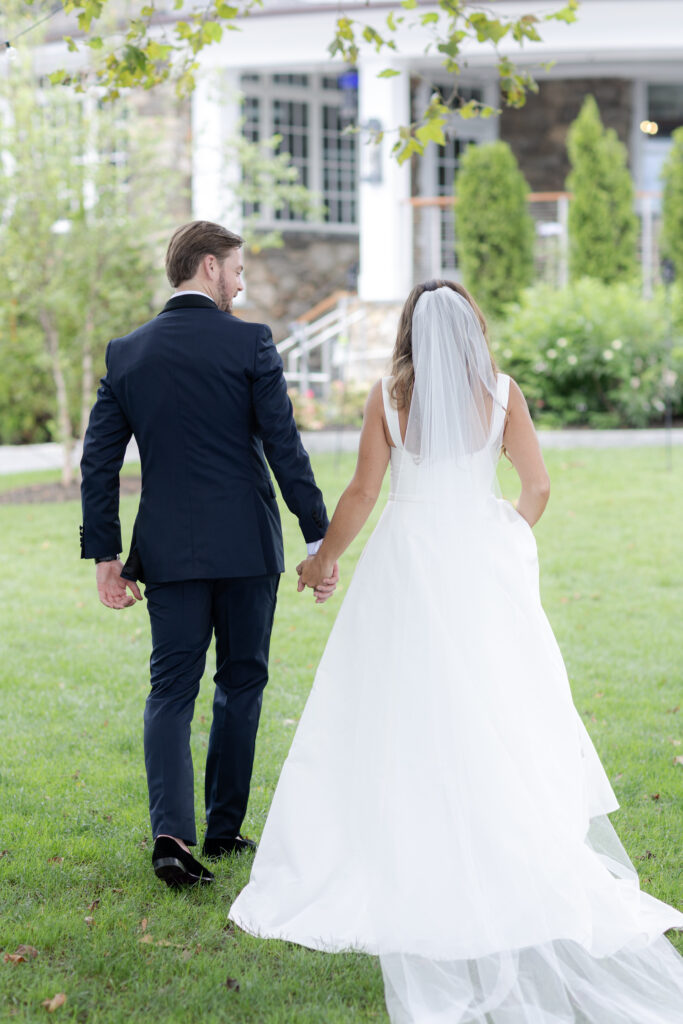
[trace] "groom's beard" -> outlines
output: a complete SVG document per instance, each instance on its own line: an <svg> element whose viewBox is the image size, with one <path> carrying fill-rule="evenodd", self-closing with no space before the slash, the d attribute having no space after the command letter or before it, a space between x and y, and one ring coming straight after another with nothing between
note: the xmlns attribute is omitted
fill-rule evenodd
<svg viewBox="0 0 683 1024"><path fill-rule="evenodd" d="M232 299L229 294L228 288L222 280L219 280L218 285L218 299L217 306L223 311L230 313L232 312Z"/></svg>

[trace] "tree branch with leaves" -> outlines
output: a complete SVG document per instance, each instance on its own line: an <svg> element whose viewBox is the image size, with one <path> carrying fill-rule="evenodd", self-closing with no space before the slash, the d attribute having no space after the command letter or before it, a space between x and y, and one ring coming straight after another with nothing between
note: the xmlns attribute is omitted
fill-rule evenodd
<svg viewBox="0 0 683 1024"><path fill-rule="evenodd" d="M402 0L380 17L380 27L345 13L337 14L327 54L355 67L365 51L400 57L400 32L419 30L429 37L424 53L435 55L454 84L448 96L436 93L414 123L397 127L398 138L392 149L400 163L414 154L422 154L429 143L444 144L444 129L453 108L463 117L491 116L497 109L473 100L460 104L457 85L471 47L492 47L495 56L502 103L508 106L523 107L528 93L537 89L533 75L500 49L506 39L519 45L542 42L541 27L551 21L571 23L576 19L580 0L568 0L552 11L499 16L489 5L465 0L438 0L427 10L416 0ZM172 11L162 1L145 3L134 18L122 19L116 13L116 0L66 0L63 10L74 15L81 37L65 36L69 50L91 50L92 72L110 99L118 97L122 89L136 88L149 89L172 79L180 96L194 89L201 50L221 41L225 33L240 30L240 21L266 5L263 0L210 0L187 13L185 0L175 0ZM83 87L78 74L61 70L51 76L53 82ZM382 78L405 73L390 65L379 73ZM372 3L359 10L372 11Z"/></svg>

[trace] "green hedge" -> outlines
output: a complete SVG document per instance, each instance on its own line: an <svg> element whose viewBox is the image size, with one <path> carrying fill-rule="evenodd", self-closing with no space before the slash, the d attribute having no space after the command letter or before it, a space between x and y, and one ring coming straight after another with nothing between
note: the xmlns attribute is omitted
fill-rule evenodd
<svg viewBox="0 0 683 1024"><path fill-rule="evenodd" d="M525 394L532 414L541 426L586 425L594 427L639 427L663 423L667 396L671 394L675 416L683 415L683 342L680 330L675 327L669 366L667 358L667 340L670 334L666 295L660 292L652 302L643 301L637 290L626 284L606 285L593 279L583 279L560 292L545 284L528 289L518 303L507 306L505 318L492 325L492 349L501 369L515 378ZM673 310L681 309L680 290L674 296Z"/></svg>

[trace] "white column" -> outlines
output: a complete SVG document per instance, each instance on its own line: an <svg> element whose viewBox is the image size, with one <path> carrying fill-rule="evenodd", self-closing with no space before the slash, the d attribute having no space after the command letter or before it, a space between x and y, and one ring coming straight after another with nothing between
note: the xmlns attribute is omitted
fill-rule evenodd
<svg viewBox="0 0 683 1024"><path fill-rule="evenodd" d="M239 179L240 169L229 141L239 133L241 116L238 72L214 69L201 73L192 97L192 208L194 218L215 221L238 233L241 225L241 206L234 195L234 185Z"/></svg>
<svg viewBox="0 0 683 1024"><path fill-rule="evenodd" d="M359 227L360 255L359 296L366 301L404 300L412 286L413 241L412 236L412 210L408 202L410 195L410 161L400 166L390 151L397 138L396 128L410 122L410 88L409 75L405 73L392 78L378 79L377 74L391 63L388 58L362 60L359 69L359 120L361 127L374 123L387 133L376 150L365 132L361 133L360 145L361 149L359 199Z"/></svg>

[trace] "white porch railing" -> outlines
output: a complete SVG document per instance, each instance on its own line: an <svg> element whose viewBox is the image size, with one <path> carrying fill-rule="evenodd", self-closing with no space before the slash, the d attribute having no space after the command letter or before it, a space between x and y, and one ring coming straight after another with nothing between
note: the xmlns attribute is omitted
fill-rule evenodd
<svg viewBox="0 0 683 1024"><path fill-rule="evenodd" d="M285 364L285 375L288 385L296 385L302 393L308 391L312 384L317 384L323 398L327 399L335 368L349 360L350 327L364 319L367 313L362 306L350 309L351 293L337 291L292 323L290 335L276 346Z"/></svg>
<svg viewBox="0 0 683 1024"><path fill-rule="evenodd" d="M417 248L415 273L416 279L422 279L457 276L454 251L455 237L452 216L458 200L453 196L415 197L410 200L415 220L415 233ZM562 287L569 282L569 207L572 196L567 192L538 192L528 194L529 209L536 225L535 265L536 279ZM658 279L659 260L658 241L660 221L660 192L638 191L636 195L636 208L641 226L638 250L642 274L642 293L645 298L651 298Z"/></svg>

